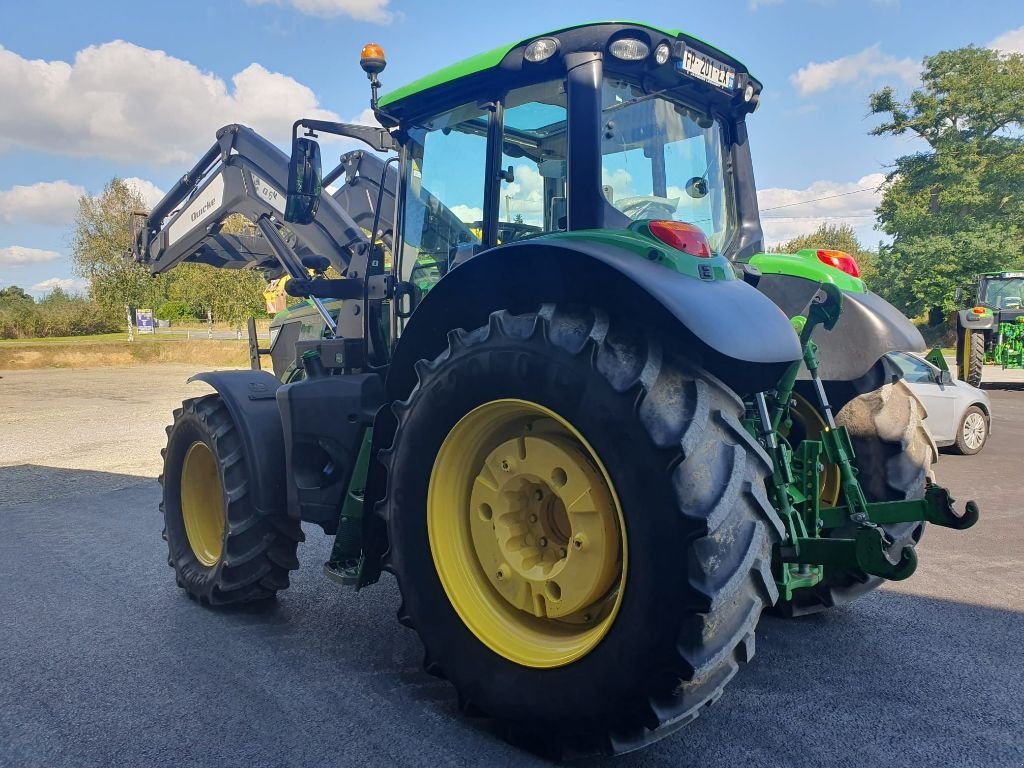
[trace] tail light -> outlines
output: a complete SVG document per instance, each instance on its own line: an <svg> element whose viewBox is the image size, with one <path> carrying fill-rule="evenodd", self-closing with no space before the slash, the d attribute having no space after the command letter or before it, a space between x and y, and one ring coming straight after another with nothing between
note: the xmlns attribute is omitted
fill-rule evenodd
<svg viewBox="0 0 1024 768"><path fill-rule="evenodd" d="M651 233L659 240L673 248L696 257L708 258L712 255L709 242L703 231L698 227L692 224L671 220L652 220L648 225Z"/></svg>
<svg viewBox="0 0 1024 768"><path fill-rule="evenodd" d="M817 256L819 260L829 266L834 267L856 278L860 278L860 269L854 257L845 252L837 250L817 250Z"/></svg>
<svg viewBox="0 0 1024 768"><path fill-rule="evenodd" d="M977 306L972 309L973 314L978 315L983 315L987 312L984 307Z"/></svg>

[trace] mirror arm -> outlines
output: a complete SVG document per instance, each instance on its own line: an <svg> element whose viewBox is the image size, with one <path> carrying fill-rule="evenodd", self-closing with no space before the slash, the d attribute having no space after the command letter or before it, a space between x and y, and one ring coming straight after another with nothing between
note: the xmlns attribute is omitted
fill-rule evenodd
<svg viewBox="0 0 1024 768"><path fill-rule="evenodd" d="M293 126L293 135L297 137L301 129L305 129L306 135L315 135L316 131L354 139L364 142L377 152L397 151L398 145L390 133L385 129L380 127L341 123L303 118L295 122Z"/></svg>

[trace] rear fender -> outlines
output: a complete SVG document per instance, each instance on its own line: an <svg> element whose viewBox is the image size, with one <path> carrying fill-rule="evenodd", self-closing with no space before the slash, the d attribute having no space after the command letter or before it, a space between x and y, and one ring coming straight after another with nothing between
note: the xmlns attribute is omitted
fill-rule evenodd
<svg viewBox="0 0 1024 768"><path fill-rule="evenodd" d="M818 346L819 374L824 381L851 381L865 376L886 353L892 351L923 352L926 348L924 340L917 328L898 310L875 293L843 291L843 308L839 321L830 332L819 326L811 337ZM811 299L818 290L820 283L791 275L765 274L758 280L757 289L779 306L788 317L805 314ZM806 371L801 370L801 376L806 377Z"/></svg>
<svg viewBox="0 0 1024 768"><path fill-rule="evenodd" d="M491 312L501 309L529 312L548 302L592 305L642 326L660 329L666 335L675 338L694 360L741 394L772 388L790 363L800 358L799 341L786 316L769 300L740 279L705 281L663 267L615 245L582 239L514 242L483 252L447 273L426 295L409 320L395 350L388 377L389 398L404 399L415 386L414 363L420 359L433 359L445 349L449 329L471 329L485 325Z"/></svg>
<svg viewBox="0 0 1024 768"><path fill-rule="evenodd" d="M976 315L969 309L958 311L958 323L959 327L970 331L991 330L995 324L995 315L991 311L983 315Z"/></svg>

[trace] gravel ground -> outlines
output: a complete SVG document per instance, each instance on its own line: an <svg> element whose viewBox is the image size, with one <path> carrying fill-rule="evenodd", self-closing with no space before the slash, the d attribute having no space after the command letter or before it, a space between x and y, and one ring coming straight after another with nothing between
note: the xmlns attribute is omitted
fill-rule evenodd
<svg viewBox="0 0 1024 768"><path fill-rule="evenodd" d="M292 588L267 609L210 612L189 601L174 585L157 517L159 456L170 411L183 397L204 391L203 384L185 385L190 367L166 365L105 370L0 372L0 723L0 766L529 765L541 762L500 742L485 722L459 716L451 689L420 671L421 651L414 635L394 621L399 598L392 578L359 594L337 586L320 574L330 540L309 528ZM822 616L789 622L765 616L758 634L758 654L727 689L723 698L693 725L640 753L611 761L617 766L874 766L1024 766L1024 675L1019 648L1024 631L1024 516L1019 488L1024 456L1024 386L992 388L995 427L990 445L977 457L942 456L936 474L963 501L972 496L981 504L982 521L966 534L931 528L919 549L921 565L915 577Z"/></svg>

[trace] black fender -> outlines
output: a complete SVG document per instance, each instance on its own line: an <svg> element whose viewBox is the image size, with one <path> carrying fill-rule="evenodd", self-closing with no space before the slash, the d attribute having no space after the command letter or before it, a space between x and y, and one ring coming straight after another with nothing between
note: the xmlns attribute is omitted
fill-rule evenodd
<svg viewBox="0 0 1024 768"><path fill-rule="evenodd" d="M920 332L909 319L881 297L871 292L859 293L844 291L842 311L838 322L830 332L819 326L811 337L818 346L819 374L824 381L851 381L865 376L886 353L893 351L924 352L927 346ZM756 288L779 306L787 316L805 315L810 301L820 286L819 282L789 275L761 275ZM807 378L807 372L801 369L801 378Z"/></svg>
<svg viewBox="0 0 1024 768"><path fill-rule="evenodd" d="M798 339L786 316L768 299L742 280L704 281L668 269L621 248L592 240L540 239L506 244L483 252L451 270L426 295L411 316L394 351L387 382L389 398L404 399L416 383L414 365L418 359L432 359L446 348L448 331L458 328L471 329L485 325L491 312L498 310L531 311L546 303L587 304L675 336L700 364L739 393L752 393L773 387L789 365L801 356Z"/></svg>
<svg viewBox="0 0 1024 768"><path fill-rule="evenodd" d="M254 507L263 515L283 515L287 513L284 440L280 415L275 394L282 383L269 372L248 370L206 372L193 375L188 381L201 381L210 385L222 399L242 440L248 474L249 490Z"/></svg>
<svg viewBox="0 0 1024 768"><path fill-rule="evenodd" d="M957 319L959 328L973 331L993 329L997 325L995 314L983 315L976 315L969 309L958 311Z"/></svg>

